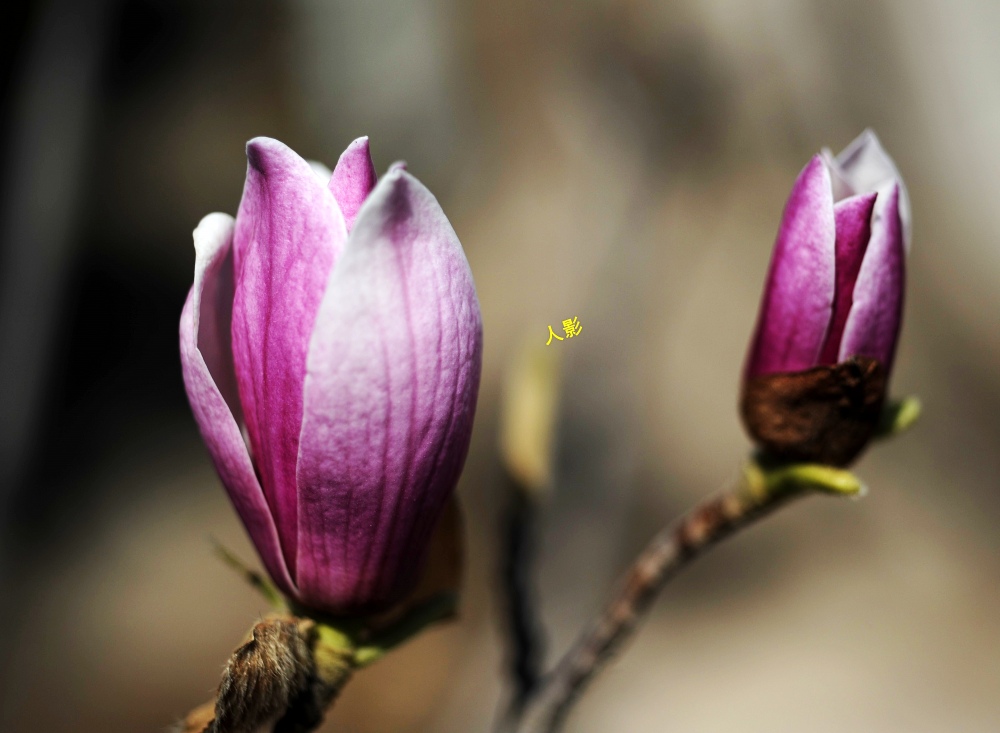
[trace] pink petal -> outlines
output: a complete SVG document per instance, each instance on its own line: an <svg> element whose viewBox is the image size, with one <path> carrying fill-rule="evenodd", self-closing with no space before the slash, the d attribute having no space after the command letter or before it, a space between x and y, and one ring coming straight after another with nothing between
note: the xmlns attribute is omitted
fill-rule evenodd
<svg viewBox="0 0 1000 733"><path fill-rule="evenodd" d="M905 281L905 252L900 209L901 193L898 184L892 184L891 188L879 192L872 217L871 238L854 287L853 302L844 330L839 356L841 361L853 356L865 356L879 360L887 371L891 372L897 340L901 324Z"/></svg>
<svg viewBox="0 0 1000 733"><path fill-rule="evenodd" d="M329 186L343 214L348 232L352 229L360 208L377 183L377 177L370 154L368 137L361 137L352 142L341 156L329 182Z"/></svg>
<svg viewBox="0 0 1000 733"><path fill-rule="evenodd" d="M900 189L899 210L906 251L910 251L911 211L909 197L901 176L893 160L884 149L875 133L868 128L839 154L831 163L835 179L840 178L846 182L855 193L872 192L887 188L889 184L896 183Z"/></svg>
<svg viewBox="0 0 1000 733"><path fill-rule="evenodd" d="M834 208L836 227L836 286L831 321L819 362L823 364L837 364L841 338L853 300L853 291L870 238L872 213L877 194L871 193L852 197L838 202Z"/></svg>
<svg viewBox="0 0 1000 733"><path fill-rule="evenodd" d="M180 327L180 348L183 378L193 412L215 467L271 578L285 593L295 596L296 592L280 548L276 526L258 481L238 423L240 413L229 333L234 285L232 252L231 247L234 224L232 217L224 214L210 214L203 219L194 233L196 258L194 282L182 312Z"/></svg>
<svg viewBox="0 0 1000 733"><path fill-rule="evenodd" d="M256 138L247 144L248 172L234 235L235 271L237 275L233 307L232 338L236 374L252 450L266 498L274 516L285 557L294 578L295 570L297 519L295 471L302 420L302 399L308 343L330 271L347 237L343 218L331 193L318 179L309 164L282 143L266 138Z"/></svg>
<svg viewBox="0 0 1000 733"><path fill-rule="evenodd" d="M757 328L746 369L747 377L770 373L798 371L816 366L831 316L835 282L835 242L836 234L830 176L822 158L816 155L798 177L787 202L772 257L769 274L758 318Z"/></svg>
<svg viewBox="0 0 1000 733"><path fill-rule="evenodd" d="M334 612L382 606L399 598L414 580L431 533L457 481L468 449L481 369L482 331L480 311L471 272L456 234L432 194L411 175L400 168L389 172L378 184L360 212L344 252L330 280L310 346L298 474L299 502L298 582L305 602Z"/></svg>

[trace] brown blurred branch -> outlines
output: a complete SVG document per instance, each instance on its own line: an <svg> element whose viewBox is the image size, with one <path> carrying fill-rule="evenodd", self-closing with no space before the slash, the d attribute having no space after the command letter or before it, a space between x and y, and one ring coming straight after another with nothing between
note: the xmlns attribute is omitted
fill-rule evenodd
<svg viewBox="0 0 1000 733"><path fill-rule="evenodd" d="M502 590L510 642L507 660L508 674L513 683L511 697L502 713L502 720L516 721L521 716L524 706L539 685L544 659L544 637L540 621L535 610L532 582L534 568L537 503L524 488L520 487L514 477L508 475L508 483L511 489L504 530L503 544Z"/></svg>
<svg viewBox="0 0 1000 733"><path fill-rule="evenodd" d="M813 491L856 496L862 488L853 475L845 471L809 464L764 467L753 461L736 487L696 506L678 521L657 534L632 564L617 594L604 612L580 638L524 705L519 719L509 718L501 721L497 730L506 733L551 733L560 729L573 705L590 681L634 630L662 588L676 575L709 548L795 499Z"/></svg>
<svg viewBox="0 0 1000 733"><path fill-rule="evenodd" d="M556 350L547 349L532 336L516 353L506 376L501 412L499 444L504 473L508 504L502 526L501 600L509 639L505 663L512 687L509 700L504 700L495 726L502 731L520 719L525 704L538 688L544 662L544 633L534 602L533 583L537 517L541 502L550 491L553 483L553 447L558 399L559 363Z"/></svg>

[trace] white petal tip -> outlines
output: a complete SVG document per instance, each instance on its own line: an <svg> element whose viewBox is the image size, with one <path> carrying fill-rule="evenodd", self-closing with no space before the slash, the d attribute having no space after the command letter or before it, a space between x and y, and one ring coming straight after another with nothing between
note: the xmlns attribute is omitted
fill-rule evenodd
<svg viewBox="0 0 1000 733"><path fill-rule="evenodd" d="M220 212L213 212L203 217L193 231L194 246L197 255L207 246L211 246L214 252L218 240L228 235L234 224L234 219L231 215Z"/></svg>
<svg viewBox="0 0 1000 733"><path fill-rule="evenodd" d="M320 162L309 159L308 163L319 180L325 185L329 182L333 174L333 173L327 166Z"/></svg>

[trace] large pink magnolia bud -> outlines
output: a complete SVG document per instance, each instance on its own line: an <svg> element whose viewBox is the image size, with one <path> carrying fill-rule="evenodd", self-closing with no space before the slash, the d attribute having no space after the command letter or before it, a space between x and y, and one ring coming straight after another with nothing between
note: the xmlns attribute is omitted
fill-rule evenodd
<svg viewBox="0 0 1000 733"><path fill-rule="evenodd" d="M210 214L195 229L196 275L181 317L180 346L184 379L190 403L213 462L273 581L290 597L305 607L333 614L359 614L384 609L399 601L415 585L433 532L456 485L469 447L481 370L482 324L473 278L459 240L434 196L399 164L377 181L365 137L350 144L328 182L311 165L276 139L256 138L247 145L248 174L238 215Z"/></svg>
<svg viewBox="0 0 1000 733"><path fill-rule="evenodd" d="M871 131L866 131L835 159L828 151L814 157L797 178L783 214L744 375L742 414L749 433L769 453L782 459L848 465L869 442L879 419L892 366L902 318L906 256L909 246L910 212L906 191L894 164Z"/></svg>

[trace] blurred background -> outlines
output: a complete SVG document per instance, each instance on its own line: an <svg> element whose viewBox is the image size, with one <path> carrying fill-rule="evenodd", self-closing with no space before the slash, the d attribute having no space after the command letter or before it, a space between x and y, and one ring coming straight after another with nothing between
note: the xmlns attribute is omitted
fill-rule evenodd
<svg viewBox="0 0 1000 733"><path fill-rule="evenodd" d="M870 125L896 160L913 197L914 233L906 315L893 390L922 397L926 413L912 433L870 451L856 469L872 490L860 503L810 498L717 550L670 586L636 639L586 695L568 726L574 732L1000 731L1000 252L1000 84L1000 5L990 0L687 0L492 1L478 0L259 1L53 0L6 4L0 82L0 521L3 642L0 646L0 726L5 731L159 731L212 694L225 659L266 605L212 554L210 537L257 561L212 469L185 400L177 350L177 323L193 272L192 230L204 213L236 210L244 183L246 139L268 134L331 166L352 138L368 134L379 170L400 158L437 194L462 240L477 280L486 329L485 368L473 445L461 485L469 550L461 622L428 633L353 680L323 730L351 733L486 730L502 693L498 539L505 499L495 444L503 377L510 355L575 315L581 336L555 345L562 360L556 487L544 510L538 587L553 660L599 607L630 558L663 523L733 478L748 447L735 413L739 375L780 213L796 173L821 146L839 150Z"/></svg>

